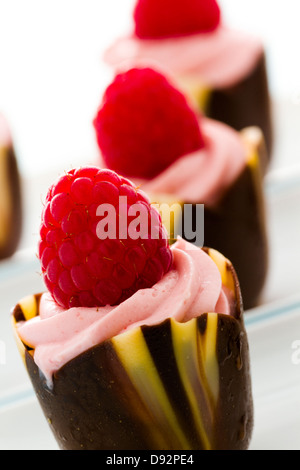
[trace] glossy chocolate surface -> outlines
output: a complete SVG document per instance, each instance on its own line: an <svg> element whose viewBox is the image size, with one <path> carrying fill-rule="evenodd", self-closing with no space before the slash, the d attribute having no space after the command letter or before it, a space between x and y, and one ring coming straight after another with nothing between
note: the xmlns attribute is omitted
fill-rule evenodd
<svg viewBox="0 0 300 470"><path fill-rule="evenodd" d="M263 172L265 172L272 154L273 144L273 124L271 104L268 81L265 55L263 55L256 67L250 75L240 83L230 88L219 89L212 91L210 96L205 114L214 119L225 123L239 131L248 126L257 126L262 130L266 142L267 152L267 159L262 159L262 166Z"/></svg>
<svg viewBox="0 0 300 470"><path fill-rule="evenodd" d="M20 177L15 152L13 146L11 145L8 147L0 147L0 153L1 159L4 159L2 167L5 174L1 175L6 181L6 185L8 186L6 199L9 205L8 213L4 218L4 214L0 214L0 224L2 224L2 228L6 234L5 239L1 240L0 247L0 259L4 259L13 255L17 248L21 237L22 227L22 202Z"/></svg>
<svg viewBox="0 0 300 470"><path fill-rule="evenodd" d="M248 166L229 190L216 208L205 208L205 244L214 247L230 259L236 270L240 283L245 310L250 309L258 304L265 282L268 270L268 246L262 202L257 191L253 170Z"/></svg>
<svg viewBox="0 0 300 470"><path fill-rule="evenodd" d="M220 252L231 261L237 273L241 289L245 309L251 309L259 303L268 273L269 249L266 227L265 204L263 190L262 174L260 162L264 155L265 149L261 133L257 134L255 128L247 128L242 133L249 149L249 161L238 178L226 191L213 206L204 205L204 245L209 246ZM186 223L189 227L195 227L196 219L196 204L194 204L188 217L185 213L183 203L181 203L182 210L170 237L176 240L178 234L193 244L194 240L185 238L185 233L190 234L191 230L185 230ZM156 201L160 196L152 196Z"/></svg>

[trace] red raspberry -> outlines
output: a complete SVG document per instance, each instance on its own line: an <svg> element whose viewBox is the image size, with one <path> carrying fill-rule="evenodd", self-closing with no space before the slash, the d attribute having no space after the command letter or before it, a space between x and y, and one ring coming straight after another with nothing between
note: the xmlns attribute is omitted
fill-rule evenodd
<svg viewBox="0 0 300 470"><path fill-rule="evenodd" d="M203 32L209 32L215 30L220 23L220 9L216 0L138 0L134 10L135 30L136 36L142 39L156 39L170 37L174 37Z"/></svg>
<svg viewBox="0 0 300 470"><path fill-rule="evenodd" d="M172 265L172 255L159 213L150 203L146 195L126 179L109 170L104 170L94 167L86 167L76 170L72 170L63 176L49 189L43 211L38 254L45 283L56 302L64 308L79 306L91 307L117 304L125 300L139 289L151 287L162 278ZM102 204L109 204L103 212L99 212ZM109 238L103 239L110 228Z"/></svg>
<svg viewBox="0 0 300 470"><path fill-rule="evenodd" d="M160 173L178 158L188 153L198 150L204 145L199 125L199 119L188 104L186 99L182 93L171 85L164 75L150 68L134 68L118 75L106 91L94 122L98 143L106 165L113 170L130 177L151 178Z"/></svg>

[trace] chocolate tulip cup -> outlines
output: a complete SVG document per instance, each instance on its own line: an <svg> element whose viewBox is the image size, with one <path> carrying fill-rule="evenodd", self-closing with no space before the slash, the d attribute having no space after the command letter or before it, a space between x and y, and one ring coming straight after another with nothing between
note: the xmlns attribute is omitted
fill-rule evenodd
<svg viewBox="0 0 300 470"><path fill-rule="evenodd" d="M9 132L7 124L1 114L0 116L0 260L7 258L13 255L16 250L20 240L22 228L22 213L21 184L17 161L13 145Z"/></svg>
<svg viewBox="0 0 300 470"><path fill-rule="evenodd" d="M255 37L248 33L232 29L222 22L212 32L203 32L180 35L180 29L175 37L166 37L140 38L134 33L117 38L105 52L104 60L112 70L118 71L134 64L152 64L156 67L163 68L191 100L199 112L210 118L222 122L239 131L248 126L255 126L260 128L264 135L267 152L262 168L264 175L267 170L272 155L273 145L273 116L265 48L260 38Z"/></svg>
<svg viewBox="0 0 300 470"><path fill-rule="evenodd" d="M262 130L264 137L267 151L264 154L261 162L263 175L266 173L272 153L273 147L273 128L272 109L269 89L265 54L263 54L251 74L241 81L233 86L215 89L203 88L200 85L191 87L188 83L182 82L182 86L188 96L192 98L199 110L207 116L215 120L220 121L239 131L250 126L257 126Z"/></svg>
<svg viewBox="0 0 300 470"><path fill-rule="evenodd" d="M234 297L234 315L205 313L185 323L179 323L172 318L154 326L135 327L87 350L68 362L55 373L51 388L34 361L34 350L22 342L18 335L17 325L38 315L40 295L34 295L20 301L13 311L12 317L13 327L20 352L42 409L60 448L67 450L189 450L218 449L243 450L249 447L253 426L253 407L250 372L249 349L243 319L243 307L238 279L232 264L215 250L204 249L217 265L222 277L223 285L230 289Z"/></svg>
<svg viewBox="0 0 300 470"><path fill-rule="evenodd" d="M231 261L237 273L239 279L245 310L255 307L260 301L268 272L268 243L261 162L266 160L266 148L262 132L256 126L243 129L240 133L248 152L247 162L243 171L216 203L212 205L205 204L204 211L204 246L210 246L219 251ZM176 240L178 235L187 240L185 233L190 234L191 230L185 230L185 226L194 227L196 222L196 204L202 204L203 200L194 203L188 217L185 217L185 202L175 201L169 195L150 194L152 201L159 205L167 203L170 207L170 212L174 206L174 222L168 226L169 235L171 242ZM188 242L195 242L189 238Z"/></svg>

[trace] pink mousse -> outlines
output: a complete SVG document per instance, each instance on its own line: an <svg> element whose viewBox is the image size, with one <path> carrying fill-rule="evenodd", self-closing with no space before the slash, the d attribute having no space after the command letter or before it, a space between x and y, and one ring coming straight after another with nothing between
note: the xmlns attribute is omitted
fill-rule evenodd
<svg viewBox="0 0 300 470"><path fill-rule="evenodd" d="M238 83L248 76L255 67L264 51L262 42L258 38L246 33L230 29L221 24L216 30L210 33L202 33L173 38L145 40L139 39L133 35L120 38L105 52L104 61L115 69L121 69L133 63L146 62L151 62L166 69L177 78L195 79L209 88L215 89L230 87Z"/></svg>
<svg viewBox="0 0 300 470"><path fill-rule="evenodd" d="M57 305L48 293L42 296L40 306L40 315L18 325L19 337L28 345L34 348L34 360L47 379L51 387L53 374L69 361L88 349L128 330L143 325L156 325L171 317L180 322L186 322L204 313L213 312L225 314L231 314L233 306L233 295L222 283L220 272L211 258L202 250L181 239L172 246L174 261L172 270L167 273L162 280L151 288L140 290L127 300L119 305L95 308L73 308L65 310Z"/></svg>
<svg viewBox="0 0 300 470"><path fill-rule="evenodd" d="M245 167L247 162L247 151L239 133L225 124L206 118L201 118L201 130L205 144L204 148L191 154L184 156L177 160L159 175L151 180L147 181L143 181L136 179L135 183L139 185L147 194L168 194L177 200L187 203L200 203L211 206L217 203L227 189L239 176Z"/></svg>

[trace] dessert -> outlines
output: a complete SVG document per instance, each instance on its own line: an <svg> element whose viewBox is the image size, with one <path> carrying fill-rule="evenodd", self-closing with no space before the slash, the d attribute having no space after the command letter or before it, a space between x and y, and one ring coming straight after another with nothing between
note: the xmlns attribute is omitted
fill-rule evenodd
<svg viewBox="0 0 300 470"><path fill-rule="evenodd" d="M237 130L250 126L257 126L263 131L268 151L268 159L272 151L272 118L264 47L260 39L244 32L233 30L224 23L216 0L191 0L183 2L182 0L137 0L134 12L134 30L125 37L121 37L105 52L104 61L117 72L124 71L124 67L135 66L141 63L161 67L177 81L178 86L197 103L198 108L209 117L224 122Z"/></svg>
<svg viewBox="0 0 300 470"><path fill-rule="evenodd" d="M197 241L187 236L195 219L187 206L192 206L195 213L198 204L204 204L204 244L218 250L232 262L237 272L246 309L255 306L259 301L267 273L268 251L262 185L261 161L265 154L264 138L260 129L253 127L238 132L224 124L196 114L180 91L163 75L152 68L132 68L118 75L105 92L94 121L96 136L99 146L101 163L115 171L120 171L131 179L149 195L153 203L169 203L170 207L175 203L180 205L173 233L170 237L176 240L178 234L190 241ZM185 230L178 231L183 225Z"/></svg>
<svg viewBox="0 0 300 470"><path fill-rule="evenodd" d="M4 259L9 257L14 254L19 243L21 234L22 218L21 191L21 186L16 157L8 124L3 115L0 113L0 259Z"/></svg>
<svg viewBox="0 0 300 470"><path fill-rule="evenodd" d="M132 271L140 283L111 301L101 298L107 295L106 284L117 286L116 269L109 272L98 263L99 271L92 276L106 280L99 290L92 281L81 290L93 294L95 305L87 294L80 296L77 276L70 267L71 255L64 264L57 281L52 277L50 256L45 257L45 245L39 248L42 270L45 276L50 275L51 289L43 294L29 296L18 303L12 313L13 328L21 354L44 413L61 449L70 450L130 450L247 449L251 438L253 423L253 409L248 342L243 320L242 300L237 277L232 264L216 250L197 248L180 238L171 248L164 236L165 231L156 209L152 209L144 194L130 183L109 171L82 168L81 173L71 172L50 189L46 203L55 222L56 231L65 230L65 213L72 213L72 207L60 196L65 193L75 202L76 197L72 190L65 192L69 177L72 181L71 188L77 180L90 179L95 187L97 178L112 185L109 191L83 191L76 203L87 208L89 228L83 227L80 233L86 234L79 247L76 242L79 233L65 233L77 254L76 266L85 266L90 270L86 252L99 254L103 249L102 262L108 261L106 243L113 241L121 246L111 251L109 260L115 267L127 260L128 277ZM159 237L149 238L112 239L98 238L99 232L95 229L94 204L110 203L115 207L114 187L121 191L124 184L131 201L136 200L150 211ZM51 244L53 260L60 256L61 240L53 236L47 209L42 214L41 243ZM71 273L75 302L70 302L68 283L59 279L65 271ZM53 286L58 283L68 296L57 298ZM99 240L92 250L87 233ZM151 279L148 277L147 262L161 269L151 269ZM120 250L125 254L124 260L120 255ZM145 252L140 252L141 242ZM136 253L127 259L128 253Z"/></svg>

